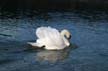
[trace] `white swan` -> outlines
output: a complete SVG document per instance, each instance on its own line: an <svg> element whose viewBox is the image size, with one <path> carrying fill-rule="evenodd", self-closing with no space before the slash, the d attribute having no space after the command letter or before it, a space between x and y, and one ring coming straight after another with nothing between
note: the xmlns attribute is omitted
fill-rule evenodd
<svg viewBox="0 0 108 71"><path fill-rule="evenodd" d="M32 43L34 42L31 42L27 43L33 46L40 47L40 48L44 46L46 48L44 49L51 50L57 50L64 49L64 48L69 46L70 44L69 40L71 36L70 32L67 30L66 29L61 31L61 34L57 29L50 27L41 27L37 28L36 32L37 38L38 38L36 42Z"/></svg>

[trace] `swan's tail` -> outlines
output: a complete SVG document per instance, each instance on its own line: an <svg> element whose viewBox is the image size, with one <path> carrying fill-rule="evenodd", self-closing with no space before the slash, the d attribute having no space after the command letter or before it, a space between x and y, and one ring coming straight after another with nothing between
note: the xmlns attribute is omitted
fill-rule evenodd
<svg viewBox="0 0 108 71"><path fill-rule="evenodd" d="M28 44L34 47L39 47L40 48L44 46L42 45L41 45L35 42L34 43L32 42L27 42Z"/></svg>

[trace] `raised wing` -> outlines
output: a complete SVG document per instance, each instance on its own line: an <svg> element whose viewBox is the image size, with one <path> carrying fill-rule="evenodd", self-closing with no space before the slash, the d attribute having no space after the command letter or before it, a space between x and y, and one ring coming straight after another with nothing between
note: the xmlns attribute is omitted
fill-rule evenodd
<svg viewBox="0 0 108 71"><path fill-rule="evenodd" d="M39 38L45 38L46 34L47 27L39 27L41 28L37 28L36 32L36 36Z"/></svg>
<svg viewBox="0 0 108 71"><path fill-rule="evenodd" d="M62 37L58 30L54 28L50 27L41 27L36 30L36 34L39 39L45 39L44 42L49 45L60 46L64 44L63 38Z"/></svg>

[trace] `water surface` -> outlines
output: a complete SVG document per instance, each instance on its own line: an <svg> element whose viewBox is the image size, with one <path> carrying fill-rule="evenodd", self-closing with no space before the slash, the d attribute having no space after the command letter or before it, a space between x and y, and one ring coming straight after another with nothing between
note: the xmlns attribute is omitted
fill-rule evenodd
<svg viewBox="0 0 108 71"><path fill-rule="evenodd" d="M50 70L59 71L108 71L108 20L108 16L107 12L103 11L75 11L71 12L50 12L43 14L39 15L35 15L32 17L23 16L23 15L17 18L16 17L12 18L1 18L0 21L0 71L52 71ZM61 31L63 28L68 29L71 33L72 34L71 45L70 47L64 50L56 51L50 51L42 49L34 49L30 47L27 43L29 41L35 41L36 37L35 36L35 29L41 26L50 26L56 28Z"/></svg>

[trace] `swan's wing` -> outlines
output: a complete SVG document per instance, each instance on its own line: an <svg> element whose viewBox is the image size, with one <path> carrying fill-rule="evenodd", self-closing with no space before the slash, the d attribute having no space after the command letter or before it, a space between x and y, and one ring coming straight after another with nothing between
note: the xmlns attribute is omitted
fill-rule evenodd
<svg viewBox="0 0 108 71"><path fill-rule="evenodd" d="M63 45L64 46L63 43L64 45L64 42L62 38L62 37L57 29L49 27L41 27L37 29L36 34L38 38L43 39L44 38L45 39L43 43L49 45L54 46L52 45L56 46L54 45L58 46L58 47Z"/></svg>
<svg viewBox="0 0 108 71"><path fill-rule="evenodd" d="M60 33L57 29L49 27L48 28L49 33L47 34L49 34L50 42L52 42L52 45L57 45L55 46L60 47L64 46L64 41Z"/></svg>
<svg viewBox="0 0 108 71"><path fill-rule="evenodd" d="M45 38L47 31L47 27L41 27L37 28L36 32L36 36L39 38Z"/></svg>

